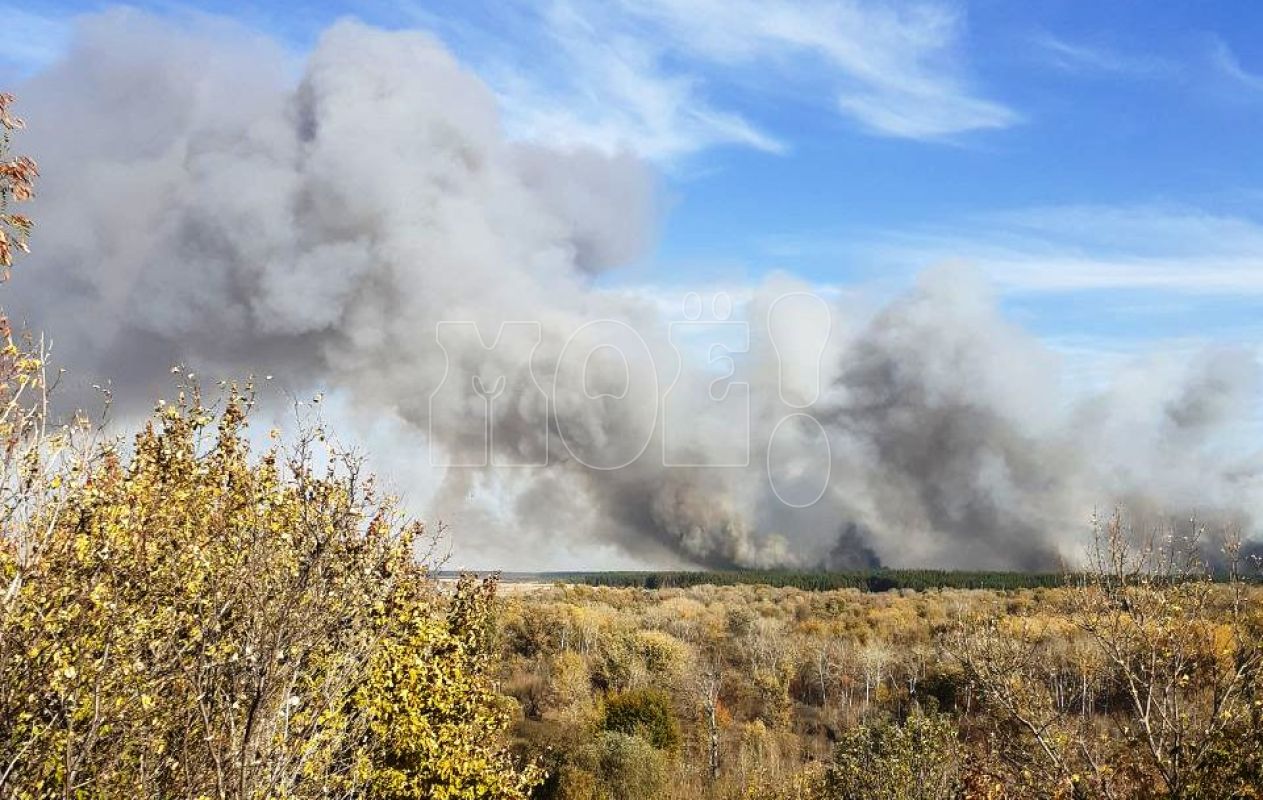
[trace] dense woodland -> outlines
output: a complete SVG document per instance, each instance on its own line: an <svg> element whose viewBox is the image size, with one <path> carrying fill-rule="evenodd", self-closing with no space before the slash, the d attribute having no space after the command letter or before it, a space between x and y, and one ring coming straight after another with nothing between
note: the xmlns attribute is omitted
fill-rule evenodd
<svg viewBox="0 0 1263 800"><path fill-rule="evenodd" d="M549 776L535 796L553 798L1132 798L1249 798L1263 796L1263 591L1232 569L1217 582L1203 562L1204 536L1152 538L1130 529L1122 514L1096 525L1091 571L1063 577L1061 587L1005 590L809 591L760 584L656 589L556 584L512 595L500 613L501 687L521 705L517 746L525 756L542 760ZM1229 543L1228 562L1244 568Z"/></svg>
<svg viewBox="0 0 1263 800"><path fill-rule="evenodd" d="M971 589L1013 589L1063 586L1066 580L1064 572L1022 572L915 569L873 569L849 571L739 570L687 571L622 571L588 572L511 573L501 576L507 581L539 581L596 586L631 587L650 589L702 586L760 585L816 590L856 589L875 592L904 589L923 590L948 588Z"/></svg>

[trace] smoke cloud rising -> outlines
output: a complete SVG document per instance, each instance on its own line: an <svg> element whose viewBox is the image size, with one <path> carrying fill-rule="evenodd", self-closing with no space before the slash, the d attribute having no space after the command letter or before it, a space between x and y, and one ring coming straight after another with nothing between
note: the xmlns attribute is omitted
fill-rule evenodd
<svg viewBox="0 0 1263 800"><path fill-rule="evenodd" d="M1250 509L1260 496L1255 463L1225 456L1222 432L1249 415L1257 397L1257 364L1248 353L1222 352L1124 370L1108 390L1088 396L1066 392L1054 354L1001 316L987 287L962 270L930 270L902 297L873 310L778 275L738 297L735 308L694 297L712 328L669 325L697 315L663 314L687 298L595 286L594 276L644 254L661 211L654 170L634 155L557 148L505 138L493 93L431 37L417 32L385 32L352 21L336 24L299 60L266 38L220 22L175 23L124 10L85 18L66 57L18 89L30 128L21 145L42 163L36 251L11 286L10 311L53 335L59 357L81 386L109 377L124 411L140 409L163 390L172 363L220 375L274 372L296 385L341 391L360 412L394 417L446 463L474 465L445 469L426 514L461 521L457 530L510 568L557 541L591 544L649 563L723 567L915 565L1046 568L1071 555L1092 507L1137 497L1164 511ZM427 450L390 455L425 462ZM716 380L749 384L716 393Z"/></svg>

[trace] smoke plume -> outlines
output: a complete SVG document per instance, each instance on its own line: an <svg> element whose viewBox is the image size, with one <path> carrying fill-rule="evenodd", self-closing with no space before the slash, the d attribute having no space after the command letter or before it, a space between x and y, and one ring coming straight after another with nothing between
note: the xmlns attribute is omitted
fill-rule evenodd
<svg viewBox="0 0 1263 800"><path fill-rule="evenodd" d="M395 417L448 464L428 514L465 519L458 530L513 567L549 541L583 541L651 563L729 567L914 565L1047 568L1069 552L1093 506L1139 495L1164 508L1247 509L1259 496L1255 465L1227 459L1218 445L1221 430L1249 414L1256 397L1256 363L1233 351L1122 373L1113 388L1087 398L1066 393L1052 353L1000 315L986 287L962 270L931 271L903 296L874 312L837 299L811 305L811 288L779 275L750 290L734 308L701 304L749 334L740 342L721 324L712 331L734 355L716 359L712 341L675 336L653 293L600 288L593 277L643 255L661 211L654 171L632 154L553 148L504 136L493 92L430 36L339 22L299 61L267 38L219 22L174 23L127 10L85 18L66 57L19 88L30 127L21 143L42 165L35 253L12 285L10 312L53 334L60 359L83 386L109 377L124 411L140 409L163 390L169 366L181 362L219 376L274 372L298 386L334 388L363 413ZM748 384L748 395L714 392L717 379ZM470 495L494 497L483 507L466 509Z"/></svg>

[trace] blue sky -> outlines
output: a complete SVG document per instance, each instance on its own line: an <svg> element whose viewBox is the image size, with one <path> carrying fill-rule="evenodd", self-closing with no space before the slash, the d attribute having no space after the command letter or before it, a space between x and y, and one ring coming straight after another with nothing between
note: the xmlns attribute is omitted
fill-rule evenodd
<svg viewBox="0 0 1263 800"><path fill-rule="evenodd" d="M921 269L943 261L968 261L991 276L1013 318L1068 352L1176 347L1207 340L1256 346L1263 329L1263 6L1253 2L935 2L892 4L790 0L774 5L738 0L363 2L137 4L163 15L228 15L302 53L331 21L350 14L380 26L428 28L500 94L509 132L524 138L633 150L660 167L665 199L657 244L640 262L604 281L659 284L741 280L782 269L824 284L857 284L878 293L897 290ZM11 30L0 58L0 78L9 83L54 59L67 42L74 15L105 7L105 3L36 1L0 8Z"/></svg>

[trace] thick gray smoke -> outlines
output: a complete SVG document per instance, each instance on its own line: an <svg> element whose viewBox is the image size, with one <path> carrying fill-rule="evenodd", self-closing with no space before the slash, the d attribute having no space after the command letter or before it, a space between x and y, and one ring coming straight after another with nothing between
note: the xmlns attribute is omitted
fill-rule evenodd
<svg viewBox="0 0 1263 800"><path fill-rule="evenodd" d="M1259 494L1254 464L1227 460L1216 445L1223 427L1249 414L1256 395L1254 359L1234 352L1122 375L1112 390L1086 399L1068 397L1050 352L1001 318L985 288L960 271L929 272L908 294L875 313L815 300L789 278L771 278L744 298L727 321L746 324L749 340L718 360L710 339L674 338L660 308L663 295L594 288L593 275L635 259L651 239L658 212L653 171L633 155L559 150L505 138L493 93L429 36L340 22L298 63L270 41L217 22L181 27L133 11L86 18L66 58L18 89L30 127L22 146L42 163L36 251L11 287L10 311L54 335L59 356L82 386L109 377L124 409L140 407L161 392L174 362L215 374L276 373L295 386L342 391L362 413L395 416L450 464L427 513L450 520L510 569L556 539L607 546L651 564L860 567L877 563L999 567L1052 566L1077 539L1092 505L1143 495L1164 508L1248 508ZM749 383L749 412L725 399L711 384L728 376Z"/></svg>

